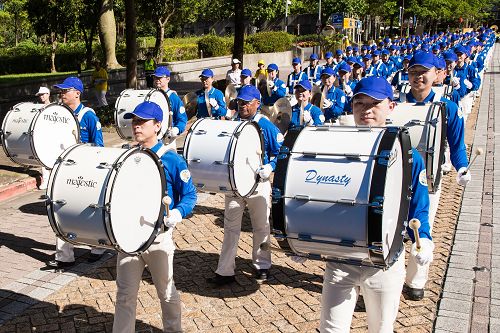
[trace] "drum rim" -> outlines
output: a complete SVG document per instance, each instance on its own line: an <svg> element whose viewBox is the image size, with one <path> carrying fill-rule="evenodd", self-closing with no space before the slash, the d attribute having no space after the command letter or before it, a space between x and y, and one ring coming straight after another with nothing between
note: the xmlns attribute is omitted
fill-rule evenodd
<svg viewBox="0 0 500 333"><path fill-rule="evenodd" d="M157 237L163 224L163 217L165 213L165 206L160 203L160 211L152 233L147 241L137 250L129 252L123 250L119 245L114 234L112 226L112 218L110 209L104 209L104 213L102 215L106 233L113 247L119 252L131 255L139 255L148 249ZM121 163L138 152L143 152L150 156L157 166L160 172L162 199L164 195L166 187L166 178L163 164L157 154L152 151L151 149L142 147L136 147L124 151L115 161L115 163ZM112 168L108 174L107 181L106 190L104 198L105 206L109 207L111 205L113 197L112 195L114 186L119 172L119 168Z"/></svg>
<svg viewBox="0 0 500 333"><path fill-rule="evenodd" d="M441 148L439 152L438 165L437 164L436 174L433 174L434 159L435 158L430 158L431 154L433 157L434 153L425 153L425 162L426 170L429 170L431 172L427 172L427 176L429 193L436 193L440 186L442 175L442 165L444 162L444 148L446 139L447 131L447 125L446 104L442 102L433 102L429 111L434 110L438 107L439 112L435 118L441 118L441 138L439 139ZM427 142L431 141L430 132L428 130L426 141ZM437 140L435 134L433 137L433 148ZM431 148L429 144L427 144L427 148Z"/></svg>

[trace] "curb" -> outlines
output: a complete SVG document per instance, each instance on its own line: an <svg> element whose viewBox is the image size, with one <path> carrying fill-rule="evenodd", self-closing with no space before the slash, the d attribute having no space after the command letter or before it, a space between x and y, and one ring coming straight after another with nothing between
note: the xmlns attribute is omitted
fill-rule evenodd
<svg viewBox="0 0 500 333"><path fill-rule="evenodd" d="M32 177L20 180L19 180L11 184L0 187L0 202L7 200L17 195L22 194L33 189L37 187L37 179Z"/></svg>

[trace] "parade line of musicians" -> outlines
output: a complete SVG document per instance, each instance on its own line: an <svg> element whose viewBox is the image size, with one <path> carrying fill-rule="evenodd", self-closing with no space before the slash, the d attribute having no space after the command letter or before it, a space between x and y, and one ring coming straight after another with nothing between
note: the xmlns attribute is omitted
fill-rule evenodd
<svg viewBox="0 0 500 333"><path fill-rule="evenodd" d="M447 173L453 168L458 171L456 181L464 187L471 179L464 141L465 122L479 93L484 72L490 60L495 40L494 32L489 29L481 28L465 34L444 33L396 39L385 38L377 44L357 46L325 53L326 65L319 65L319 55L312 54L305 69L299 57L293 59L291 73L285 81L279 79L279 66L260 61L256 73L240 68L241 61L235 58L225 80L237 89L236 110L229 110L221 91L213 87L214 75L211 69L204 69L199 76L202 87L197 92L197 118L252 120L258 123L264 140L263 164L257 171L260 181L254 193L247 197L225 194L224 237L219 261L214 274L206 280L215 287L235 283L235 262L243 212L248 206L253 232L252 260L257 281L269 279L271 264L271 250L258 246L270 241L271 176L277 165L277 158L285 135L260 110L263 105L271 106L282 97L295 96L289 128L300 126L315 126L334 122L344 114L353 115L355 125L386 126L386 119L399 100L414 103L431 103L435 96L433 86L449 85L454 89L448 98L437 98L447 106L447 142L449 153L442 170ZM348 332L358 295L362 293L366 308L369 332L392 332L398 310L400 297L404 284L409 299L422 300L434 249L432 230L440 194L440 189L429 195L422 156L413 153L411 200L408 219L417 218L419 222L420 249L413 244L407 268L403 252L387 270L338 262L327 262L324 275L319 332ZM165 232L160 233L148 250L137 256L120 253L117 259L117 295L113 332L135 332L136 302L143 269L148 266L161 303L164 332L181 332L181 301L173 280L173 258L175 247L172 237L176 225L194 210L197 195L185 160L172 149L161 154L167 181L166 189L172 199L169 215L164 218ZM69 77L56 86L61 101L72 109L80 122L81 142L104 146L100 122L94 111L82 104L80 99L85 87L77 77ZM132 120L134 139L141 146L158 152L164 145L157 137L163 118L163 111L155 102L141 102L126 118ZM160 66L150 70L154 87L167 93L170 98L173 115L168 137L174 138L185 132L188 119L182 100L169 88L170 70ZM62 269L74 265L73 245L57 239L57 249L54 260L47 264L52 267ZM314 85L327 90L319 107L310 103ZM262 94L249 80L262 76L266 77L266 89ZM50 90L43 86L37 94L42 102L48 102ZM89 260L96 261L102 256L103 249L93 249ZM302 264L308 258L294 254L290 259ZM407 236L415 243L414 232L407 227Z"/></svg>

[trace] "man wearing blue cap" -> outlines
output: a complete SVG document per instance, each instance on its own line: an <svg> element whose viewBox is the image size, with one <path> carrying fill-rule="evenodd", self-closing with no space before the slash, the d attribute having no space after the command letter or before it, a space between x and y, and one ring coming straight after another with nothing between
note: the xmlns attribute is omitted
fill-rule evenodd
<svg viewBox="0 0 500 333"><path fill-rule="evenodd" d="M349 332L354 310L360 290L363 295L366 311L369 332L393 332L405 275L405 250L391 267L386 270L364 266L352 265L330 261L326 263L321 301L320 332ZM352 108L355 121L357 126L385 126L387 117L394 108L392 88L385 79L378 77L369 77L360 81L353 91ZM410 207L407 220L414 218L420 219L421 224L419 230L421 245L419 253L414 243L411 250L420 262L425 263L433 261L432 253L434 246L430 234L428 222L428 213L429 203L427 186L420 181L421 174L425 174L425 168L424 163L417 151L413 149L412 178L412 195L410 201ZM296 262L304 262L305 258L293 256L292 260ZM410 238L415 241L412 229L406 228Z"/></svg>
<svg viewBox="0 0 500 333"><path fill-rule="evenodd" d="M59 94L61 101L69 107L73 111L79 122L80 126L80 139L82 143L92 143L98 146L104 146L101 124L93 109L84 106L81 102L81 94L83 94L84 88L82 81L76 77L68 77L61 83L53 86L59 89ZM55 260L51 260L46 263L48 267L52 267L57 269L61 269L73 266L75 262L74 253L74 248L73 244L64 241L56 237L56 247ZM88 262L94 262L100 259L106 250L99 248L92 248L91 252L88 258Z"/></svg>
<svg viewBox="0 0 500 333"><path fill-rule="evenodd" d="M305 79L307 79L307 74L302 71L301 68L301 62L300 58L293 58L292 63L293 70L288 76L287 84L288 90L288 94L292 95L294 92L295 85L299 82Z"/></svg>
<svg viewBox="0 0 500 333"><path fill-rule="evenodd" d="M343 58L351 57L353 54L353 50L352 46L347 46L345 50L345 57Z"/></svg>
<svg viewBox="0 0 500 333"><path fill-rule="evenodd" d="M471 113L472 109L474 92L478 90L481 83L477 70L474 66L467 64L466 60L469 56L470 52L469 48L462 45L458 45L454 50L457 55L458 59L457 64L454 70L454 76L460 79L460 87L458 91L461 97L461 101L464 112L467 116Z"/></svg>
<svg viewBox="0 0 500 333"><path fill-rule="evenodd" d="M202 84L202 88L195 93L198 97L197 104L197 118L213 117L218 118L222 117L231 116L230 111L228 112L224 98L224 94L213 86L214 75L212 69L204 69L200 75L200 80Z"/></svg>
<svg viewBox="0 0 500 333"><path fill-rule="evenodd" d="M342 50L338 49L335 52L334 64L337 66L343 62L343 54Z"/></svg>
<svg viewBox="0 0 500 333"><path fill-rule="evenodd" d="M277 157L284 139L279 129L264 116L256 112L260 105L260 92L252 85L241 87L237 99L239 120L250 120L258 123L264 139L264 148L263 157L264 163L257 172L261 180L258 185L254 194L246 198L239 197L231 194L226 194L225 199L224 224L224 236L221 253L215 275L207 279L207 282L220 286L235 282L235 259L237 252L243 214L246 206L248 208L253 231L253 243L252 260L257 280L267 280L271 263L271 252L260 248L260 244L270 242L270 228L269 219L271 203L271 184L269 179L277 163Z"/></svg>
<svg viewBox="0 0 500 333"><path fill-rule="evenodd" d="M161 304L163 328L164 332L182 332L181 321L181 300L174 283L173 272L173 261L175 246L172 237L175 226L191 213L196 203L197 195L188 169L184 159L157 139L157 134L160 130L163 117L163 112L157 103L146 101L136 106L133 112L124 115L124 119L132 119L132 128L135 140L141 147L150 149L157 154L162 162L167 182L164 192L173 200L169 206L170 214L164 217L164 223L166 231L162 230L150 247L140 255L134 256L121 253L117 254L117 272L116 283L117 287L115 311L113 329L113 333L132 333L136 331L135 326L137 298L144 268L146 264L150 272Z"/></svg>
<svg viewBox="0 0 500 333"><path fill-rule="evenodd" d="M412 57L411 55L408 55L403 58L402 67L402 69L397 72L396 73L392 79L391 84L398 92L402 92L403 86L409 84L408 73L408 69L409 63Z"/></svg>
<svg viewBox="0 0 500 333"><path fill-rule="evenodd" d="M341 84L337 89L334 84L336 77L335 72L330 68L326 68L322 71L321 78L324 85L322 90L326 89L323 93L325 97L321 106L321 110L324 114L324 121L335 120L343 113L346 100L345 94L341 89L344 85ZM350 66L345 63L341 65L341 70L345 70Z"/></svg>
<svg viewBox="0 0 500 333"><path fill-rule="evenodd" d="M249 85L251 84L252 74L251 70L247 68L246 68L242 70L240 76L240 87L244 86Z"/></svg>
<svg viewBox="0 0 500 333"><path fill-rule="evenodd" d="M338 67L337 75L339 79L339 87L345 95L346 99L346 103L344 104L348 104L347 102L349 98L353 96L352 89L353 91L355 85L351 79L352 71L352 67L347 63L345 63ZM353 66L356 61L355 59L353 62Z"/></svg>
<svg viewBox="0 0 500 333"><path fill-rule="evenodd" d="M279 71L277 64L272 63L267 66L268 78L267 85L268 87L264 93L262 97L264 105L272 106L280 98L285 97L286 93L286 85L283 81L278 78L278 69ZM269 97L268 89L270 90L271 94Z"/></svg>
<svg viewBox="0 0 500 333"><path fill-rule="evenodd" d="M172 127L168 129L167 136L171 141L173 143L173 147L175 147L175 138L184 132L187 122L187 115L182 101L177 94L177 93L169 88L170 77L171 73L165 66L160 66L156 68L153 74L154 81L156 88L161 90L167 95L169 99L172 115Z"/></svg>
<svg viewBox="0 0 500 333"><path fill-rule="evenodd" d="M465 186L471 180L471 176L470 172L464 173L468 165L468 161L464 139L464 120L457 105L448 99L438 95L432 90L432 86L436 78L436 57L431 53L420 51L415 53L409 64L409 81L412 88L408 94L400 94L400 101L407 101L411 103L430 103L436 101L440 101L446 103L447 115L447 129L446 133L450 151L451 162L457 171L457 176L456 180L459 185ZM408 288L408 296L414 300L419 300L423 298L424 294L424 289L428 276L429 265L419 265L413 256L410 256L408 263L406 281ZM439 189L434 193L430 194L430 202L429 221L431 232L439 201L441 190Z"/></svg>
<svg viewBox="0 0 500 333"><path fill-rule="evenodd" d="M364 68L363 73L364 77L367 76L369 76L367 71L371 66L372 60L372 56L371 54L367 54L365 55L364 55L362 60L363 62L363 66Z"/></svg>
<svg viewBox="0 0 500 333"><path fill-rule="evenodd" d="M333 53L331 52L327 52L326 51L325 56L326 63L324 67L328 67L333 68L335 67Z"/></svg>
<svg viewBox="0 0 500 333"><path fill-rule="evenodd" d="M389 57L390 51L387 49L383 49L381 52L381 59L384 65L386 66L387 70L387 77L392 79L392 74L396 72L396 66Z"/></svg>
<svg viewBox="0 0 500 333"><path fill-rule="evenodd" d="M366 67L366 76L375 76L380 77L387 78L388 74L388 70L386 66L380 58L380 51L375 49L372 53L372 61L370 67Z"/></svg>
<svg viewBox="0 0 500 333"><path fill-rule="evenodd" d="M323 69L323 67L318 64L319 60L319 58L317 54L313 53L310 57L310 65L303 70L306 74L308 79L313 85L318 85L318 87L321 83L321 73Z"/></svg>
<svg viewBox="0 0 500 333"><path fill-rule="evenodd" d="M400 47L395 45L391 45L389 49L390 53L389 59L391 60L394 65L394 72L396 72L402 68L402 63L403 57L399 55Z"/></svg>
<svg viewBox="0 0 500 333"><path fill-rule="evenodd" d="M300 126L314 125L315 126L322 125L325 120L324 116L320 109L314 105L310 103L312 86L308 80L301 80L295 87L295 96L298 102L297 104L292 107L292 115L290 123L289 128Z"/></svg>

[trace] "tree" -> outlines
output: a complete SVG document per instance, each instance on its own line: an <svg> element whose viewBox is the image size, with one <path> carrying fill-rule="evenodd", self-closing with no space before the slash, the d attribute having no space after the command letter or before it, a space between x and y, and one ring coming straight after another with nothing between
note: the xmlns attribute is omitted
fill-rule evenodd
<svg viewBox="0 0 500 333"><path fill-rule="evenodd" d="M14 34L15 44L17 47L19 40L19 35L20 29L22 32L23 24L27 18L27 13L25 10L27 0L9 0L4 2L4 8L5 12L9 13L12 19L12 26L14 30Z"/></svg>
<svg viewBox="0 0 500 333"><path fill-rule="evenodd" d="M137 45L136 38L137 32L136 15L135 0L125 0L125 10L126 32L126 50L127 72L127 88L137 88Z"/></svg>
<svg viewBox="0 0 500 333"><path fill-rule="evenodd" d="M234 47L233 52L233 58L241 59L242 64L240 65L243 66L244 43L245 25L244 27L245 17L245 4L246 0L234 0L234 17L235 31L233 47Z"/></svg>
<svg viewBox="0 0 500 333"><path fill-rule="evenodd" d="M108 69L120 68L121 66L118 62L116 56L116 24L114 15L113 4L113 0L101 0L101 10L99 18L100 39L106 56L106 65ZM135 14L135 8L134 10L134 16ZM132 3L133 6L133 0Z"/></svg>
<svg viewBox="0 0 500 333"><path fill-rule="evenodd" d="M101 1L97 0L89 1L91 0L73 0L73 13L75 13L76 24L75 29L82 34L85 43L86 51L85 60L86 58L86 67L89 68L92 63L93 57L93 52L92 48L95 35L97 31L97 25L99 20L99 16L101 8Z"/></svg>

